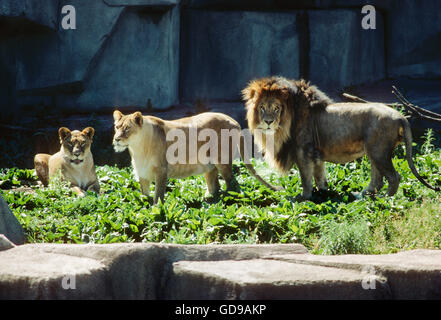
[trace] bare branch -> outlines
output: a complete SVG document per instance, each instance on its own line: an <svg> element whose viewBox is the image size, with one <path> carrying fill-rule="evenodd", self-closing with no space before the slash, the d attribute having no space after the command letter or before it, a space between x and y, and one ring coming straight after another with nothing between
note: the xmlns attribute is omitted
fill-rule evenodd
<svg viewBox="0 0 441 320"><path fill-rule="evenodd" d="M428 120L436 121L441 121L441 114L436 113L417 106L409 102L399 90L394 86L392 86L393 90L392 92L402 103L405 108L409 110L413 113L422 118L426 118Z"/></svg>

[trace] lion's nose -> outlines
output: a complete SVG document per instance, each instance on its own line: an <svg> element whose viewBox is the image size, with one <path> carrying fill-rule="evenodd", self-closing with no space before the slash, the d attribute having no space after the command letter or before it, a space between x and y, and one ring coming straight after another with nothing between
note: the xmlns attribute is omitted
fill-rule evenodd
<svg viewBox="0 0 441 320"><path fill-rule="evenodd" d="M268 124L266 125L271 125L272 122L273 124L273 120L263 120Z"/></svg>

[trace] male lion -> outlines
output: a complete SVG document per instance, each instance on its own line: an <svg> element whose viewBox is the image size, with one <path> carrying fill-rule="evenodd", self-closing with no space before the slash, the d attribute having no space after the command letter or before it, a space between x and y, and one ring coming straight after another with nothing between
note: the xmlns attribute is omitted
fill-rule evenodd
<svg viewBox="0 0 441 320"><path fill-rule="evenodd" d="M124 115L116 109L113 114L115 131L113 142L115 152L121 152L128 148L131 157L135 175L139 180L142 193L149 196L150 182L155 181L155 187L154 204L159 199L163 200L168 178L181 178L204 173L207 184L207 190L209 194L216 195L219 190L218 171L225 180L227 190L231 190L236 181L233 175L232 166L234 152L237 148L240 139L240 151L243 158L243 140L240 134L240 126L236 121L224 114L207 112L195 116L169 121L152 116L143 116L139 111L128 115ZM180 133L183 139L178 147L184 148L184 161L175 161L174 145L176 145L175 139ZM265 181L254 171L253 165L244 163L253 176L266 186L274 190L279 190ZM207 144L216 151L216 155L212 154L209 160L204 162L200 159L201 151L213 152L212 148L207 149ZM206 134L212 133L209 142L199 141L198 136L205 131ZM222 131L231 133L231 143L222 140Z"/></svg>
<svg viewBox="0 0 441 320"><path fill-rule="evenodd" d="M346 163L361 157L366 154L371 162L371 182L362 194L375 194L383 187L383 176L388 180L388 195L393 196L397 191L401 177L393 167L391 158L394 149L400 142L405 141L407 161L412 172L419 181L429 188L440 191L430 185L418 174L412 159L412 138L410 126L406 118L397 111L381 103L335 103L317 88L302 80L294 81L279 76L252 80L242 92L246 104L248 125L253 135L256 130L264 131L262 135L255 135L256 142L261 149L266 151L265 158L280 172L287 173L295 163L299 169L303 188L302 199L311 199L314 178L317 187L322 190L327 190L327 182L325 174L325 161L336 163ZM270 135L274 140L274 148L266 148L266 140Z"/></svg>
<svg viewBox="0 0 441 320"><path fill-rule="evenodd" d="M68 128L62 127L58 130L61 147L59 152L53 155L45 154L42 153L35 155L34 160L35 168L37 175L44 186L48 185L50 180L59 172L61 173L61 178L66 181L70 182L72 190L78 195L82 197L86 196L85 191L93 191L99 194L100 187L95 170L92 154L90 149L95 130L91 127L87 127L81 132L77 130L71 131Z"/></svg>

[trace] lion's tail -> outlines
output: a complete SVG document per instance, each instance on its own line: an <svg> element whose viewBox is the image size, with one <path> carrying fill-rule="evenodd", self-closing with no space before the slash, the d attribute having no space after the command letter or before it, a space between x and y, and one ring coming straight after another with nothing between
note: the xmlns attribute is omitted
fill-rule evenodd
<svg viewBox="0 0 441 320"><path fill-rule="evenodd" d="M421 183L427 187L436 191L440 191L441 189L437 187L434 187L425 181L423 177L421 177L416 168L414 162L412 158L412 140L413 142L412 135L410 125L408 121L403 119L402 124L404 131L404 138L406 150L406 158L409 166L413 174Z"/></svg>
<svg viewBox="0 0 441 320"><path fill-rule="evenodd" d="M245 139L243 135L240 135L240 148L239 146L240 155L246 167L253 176L264 185L269 188L275 191L279 191L283 189L282 187L278 186L274 186L263 179L255 170L251 163L249 163L250 157L245 156L249 153L245 153L246 143L245 144Z"/></svg>

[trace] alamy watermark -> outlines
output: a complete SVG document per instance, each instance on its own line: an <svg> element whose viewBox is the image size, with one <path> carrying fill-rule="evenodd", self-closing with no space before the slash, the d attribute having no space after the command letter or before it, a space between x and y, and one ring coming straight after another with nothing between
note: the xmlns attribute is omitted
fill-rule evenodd
<svg viewBox="0 0 441 320"><path fill-rule="evenodd" d="M170 143L166 152L166 159L169 164L229 164L233 159L241 157L245 164L251 164L251 158L263 158L262 154L253 144L252 134L250 130L246 129L221 129L220 132L210 128L204 128L191 127L184 129L177 128L167 132L166 141ZM266 134L261 130L254 130L254 136L261 140L265 139L266 144L265 151L271 153L274 148L274 134Z"/></svg>
<svg viewBox="0 0 441 320"><path fill-rule="evenodd" d="M72 5L65 5L64 7L63 5L61 12L63 16L61 22L61 27L65 30L73 29L74 31L76 28L76 10L74 6Z"/></svg>
<svg viewBox="0 0 441 320"><path fill-rule="evenodd" d="M63 268L63 272L64 276L63 276L61 281L61 285L64 290L75 290L76 288L76 274L75 269L69 266L64 266Z"/></svg>
<svg viewBox="0 0 441 320"><path fill-rule="evenodd" d="M372 5L366 5L362 7L361 13L366 15L362 18L361 25L364 30L374 29L375 31L376 27L376 10L374 6Z"/></svg>
<svg viewBox="0 0 441 320"><path fill-rule="evenodd" d="M376 288L376 283L377 277L374 266L364 266L361 272L364 276L361 284L363 289L366 290L375 290Z"/></svg>

